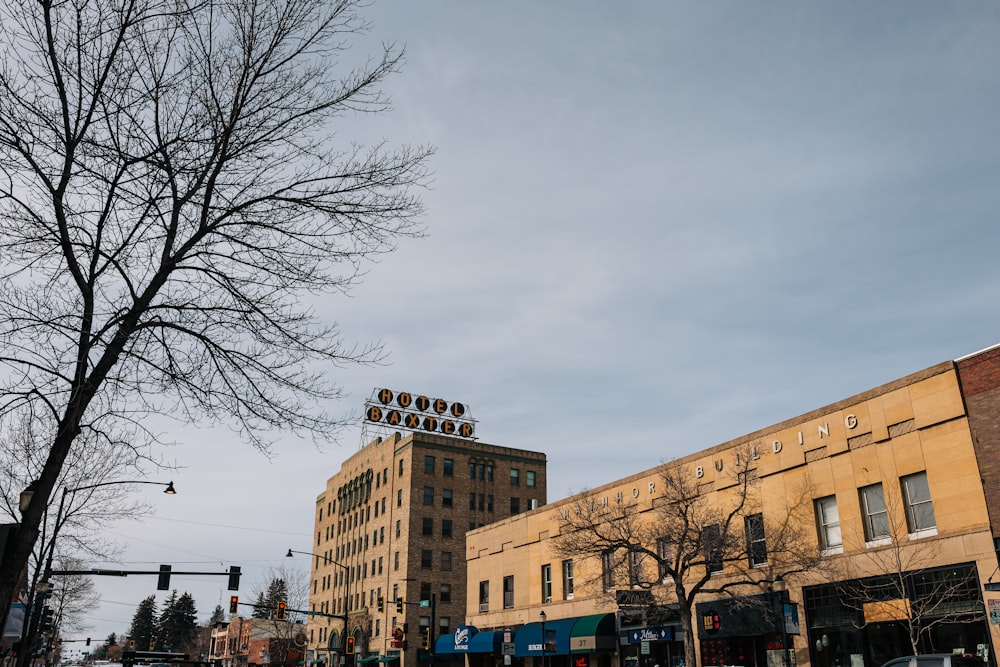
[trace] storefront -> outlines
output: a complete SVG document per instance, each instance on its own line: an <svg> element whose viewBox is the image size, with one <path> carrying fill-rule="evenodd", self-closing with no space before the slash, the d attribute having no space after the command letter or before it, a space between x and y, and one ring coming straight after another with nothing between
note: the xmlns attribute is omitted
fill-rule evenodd
<svg viewBox="0 0 1000 667"><path fill-rule="evenodd" d="M723 599L696 604L696 612L702 666L737 665L744 667L794 667L794 655L791 638L798 633L798 614L797 605L789 603L787 591L775 591L761 594Z"/></svg>
<svg viewBox="0 0 1000 667"><path fill-rule="evenodd" d="M973 563L966 563L808 587L803 588L803 600L808 629L808 648L812 667L878 667L892 658L913 654L911 633L917 638L919 653L960 653L977 655L990 665L996 665L996 657L991 654L989 629L978 577Z"/></svg>

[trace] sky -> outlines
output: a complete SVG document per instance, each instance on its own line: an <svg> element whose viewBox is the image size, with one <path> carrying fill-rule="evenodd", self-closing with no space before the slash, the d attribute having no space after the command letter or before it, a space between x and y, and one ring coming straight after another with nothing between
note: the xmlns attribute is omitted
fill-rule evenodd
<svg viewBox="0 0 1000 667"><path fill-rule="evenodd" d="M344 369L337 378L346 396L333 410L358 415L376 386L421 393L467 404L482 442L547 453L549 501L639 472L842 399L916 371L1000 343L1000 223L1000 7L995 2L845 1L822 3L677 0L666 2L377 0L363 12L374 25L356 51L361 55L388 41L406 47L406 63L388 83L392 112L343 122L344 139L434 145L433 185L424 195L426 237L406 240L374 265L350 296L323 301L318 310L351 341L383 341L390 356L383 366ZM360 423L323 448L289 435L269 461L227 429L179 428L166 455L178 467L150 477L175 482L177 496L160 496L156 487L136 487L136 495L156 510L145 521L115 525L107 535L129 546L122 562L93 566L218 572L220 576L173 576L172 588L193 594L202 620L218 605L228 608L225 569L242 566L241 600L248 601L280 567L308 576L308 557L286 558L287 549L310 551L315 497L364 440ZM84 637L126 632L137 604L155 591L155 577L95 578L102 600Z"/></svg>

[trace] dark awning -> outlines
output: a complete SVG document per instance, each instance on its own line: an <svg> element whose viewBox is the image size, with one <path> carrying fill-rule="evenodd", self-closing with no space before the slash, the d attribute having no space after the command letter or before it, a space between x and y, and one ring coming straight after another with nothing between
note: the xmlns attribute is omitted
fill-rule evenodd
<svg viewBox="0 0 1000 667"><path fill-rule="evenodd" d="M384 657L378 659L377 662L382 663L387 663L396 661L400 660L398 655L392 655Z"/></svg>
<svg viewBox="0 0 1000 667"><path fill-rule="evenodd" d="M570 633L570 653L589 653L599 651L614 651L617 643L617 637L615 625L615 615L610 613L586 616L579 618L574 625Z"/></svg>
<svg viewBox="0 0 1000 667"><path fill-rule="evenodd" d="M515 657L542 656L542 624L539 622L527 624L518 629L514 637L515 649ZM546 621L545 626L546 637L547 641L555 644L553 653L565 655L569 654L570 640L570 634L573 626L579 617Z"/></svg>
<svg viewBox="0 0 1000 667"><path fill-rule="evenodd" d="M468 646L467 653L490 653L501 654L502 632L490 632L480 632L471 637Z"/></svg>

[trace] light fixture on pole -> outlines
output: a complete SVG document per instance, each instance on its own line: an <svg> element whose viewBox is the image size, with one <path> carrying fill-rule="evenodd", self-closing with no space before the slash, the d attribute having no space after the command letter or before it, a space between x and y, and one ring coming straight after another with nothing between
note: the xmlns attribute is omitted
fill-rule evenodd
<svg viewBox="0 0 1000 667"><path fill-rule="evenodd" d="M542 667L545 667L546 663L546 630L545 626L547 617L545 611L541 610L539 615L541 620L541 641L542 663Z"/></svg>
<svg viewBox="0 0 1000 667"><path fill-rule="evenodd" d="M337 562L325 555L309 552L297 551L289 548L285 556L291 558L295 554L309 555L323 560L324 564L331 564L340 568L345 571L344 581L345 583L345 601L343 613L341 617L344 626L341 641L342 650L346 645L346 639L348 632L348 606L350 599L350 567ZM347 657L346 653L341 655L346 665Z"/></svg>

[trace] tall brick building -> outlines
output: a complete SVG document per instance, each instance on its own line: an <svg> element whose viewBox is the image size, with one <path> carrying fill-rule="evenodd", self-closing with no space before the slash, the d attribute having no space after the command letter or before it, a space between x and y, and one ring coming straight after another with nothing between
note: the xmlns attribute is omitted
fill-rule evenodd
<svg viewBox="0 0 1000 667"><path fill-rule="evenodd" d="M345 461L316 500L309 609L328 616L310 616L307 632L313 658L335 666L344 646L354 645L354 664L399 661L413 667L422 659L426 628L431 628L433 638L451 633L466 617L465 531L538 507L546 502L546 457L542 453L491 445L456 437L420 432L404 435L397 432L386 438L376 438ZM343 632L345 615L349 641L344 641ZM421 601L433 601L433 606L421 606Z"/></svg>

